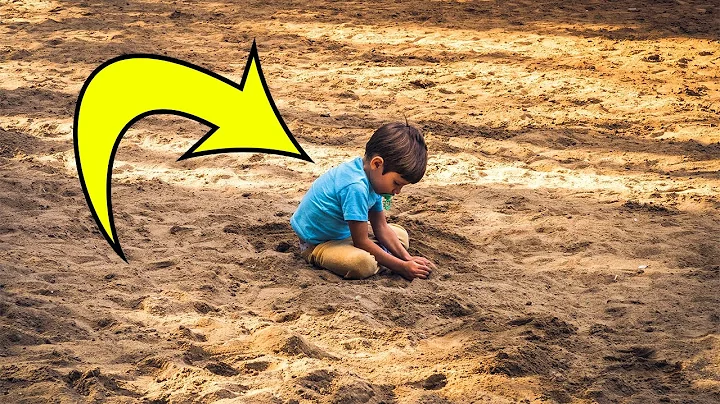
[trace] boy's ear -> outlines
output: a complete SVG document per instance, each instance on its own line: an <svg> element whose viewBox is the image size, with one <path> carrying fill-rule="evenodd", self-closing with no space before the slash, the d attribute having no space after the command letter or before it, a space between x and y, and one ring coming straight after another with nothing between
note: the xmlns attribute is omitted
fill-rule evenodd
<svg viewBox="0 0 720 404"><path fill-rule="evenodd" d="M371 160L370 162L370 166L375 169L377 169L381 167L384 163L384 161L382 157L378 156L374 156Z"/></svg>

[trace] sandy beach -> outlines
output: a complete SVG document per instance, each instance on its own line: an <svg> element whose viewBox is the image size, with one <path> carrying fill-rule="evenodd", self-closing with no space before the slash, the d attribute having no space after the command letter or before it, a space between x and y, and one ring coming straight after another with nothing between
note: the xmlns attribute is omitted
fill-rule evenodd
<svg viewBox="0 0 720 404"><path fill-rule="evenodd" d="M274 2L44 1L0 0L0 401L10 403L403 403L718 403L720 396L720 9L710 1L491 1L363 2L281 0ZM148 53L178 58L239 82L254 39L271 94L288 128L315 163L270 154L229 153L177 161L209 128L192 120L170 115L147 117L131 127L120 144L112 171L113 217L128 263L118 257L97 228L80 187L73 149L73 114L80 89L92 71L105 61L128 53ZM408 281L385 270L363 281L347 281L304 262L288 220L313 180L332 167L363 153L366 140L381 124L406 118L424 132L430 154L426 177L394 198L387 218L409 230L411 253L428 257L439 266L428 280Z"/></svg>

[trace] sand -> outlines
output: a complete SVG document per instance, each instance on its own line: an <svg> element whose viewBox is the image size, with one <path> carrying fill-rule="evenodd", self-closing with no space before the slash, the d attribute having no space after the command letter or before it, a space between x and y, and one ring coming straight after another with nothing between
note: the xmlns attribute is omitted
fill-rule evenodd
<svg viewBox="0 0 720 404"><path fill-rule="evenodd" d="M219 403L555 403L720 402L720 177L720 41L720 9L710 1L535 1L321 2L316 1L238 2L14 1L0 2L0 395L2 402ZM101 236L87 206L77 177L72 142L74 104L84 80L103 62L124 53L151 53L176 57L239 81L254 38L272 96L287 125L315 164L280 156L235 153L175 161L209 129L184 117L150 117L133 126L120 145L112 173L114 220L129 263L124 263ZM439 267L428 280L409 282L386 271L364 281L345 281L302 261L288 219L315 177L362 152L365 141L379 124L406 118L424 131L431 154L426 177L395 198L389 220L410 230L412 253L430 257Z"/></svg>

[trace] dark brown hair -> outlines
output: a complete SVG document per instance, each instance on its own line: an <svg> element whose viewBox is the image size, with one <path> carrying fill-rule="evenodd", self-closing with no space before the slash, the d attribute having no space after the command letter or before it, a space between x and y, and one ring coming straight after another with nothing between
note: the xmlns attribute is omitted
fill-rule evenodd
<svg viewBox="0 0 720 404"><path fill-rule="evenodd" d="M396 172L409 183L418 183L425 174L427 161L427 148L422 133L416 128L406 123L395 122L386 124L375 131L366 145L365 157L368 161L377 155L384 159L383 173Z"/></svg>

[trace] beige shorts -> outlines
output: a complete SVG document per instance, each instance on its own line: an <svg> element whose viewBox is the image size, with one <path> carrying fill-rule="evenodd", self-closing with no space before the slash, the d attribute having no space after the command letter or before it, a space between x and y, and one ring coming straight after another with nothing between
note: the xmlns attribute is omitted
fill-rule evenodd
<svg viewBox="0 0 720 404"><path fill-rule="evenodd" d="M351 238L347 238L342 240L333 240L322 243L318 245L313 245L300 240L300 251L301 255L308 263L328 270L346 279L363 279L378 273L379 267L374 256L368 252L354 246ZM407 249L409 248L409 237L407 231L399 225L389 224L390 228L395 232L402 245ZM375 237L370 237L376 242Z"/></svg>

